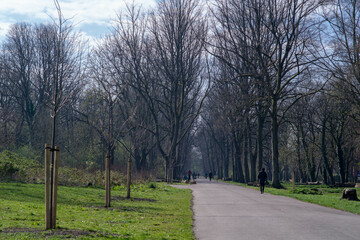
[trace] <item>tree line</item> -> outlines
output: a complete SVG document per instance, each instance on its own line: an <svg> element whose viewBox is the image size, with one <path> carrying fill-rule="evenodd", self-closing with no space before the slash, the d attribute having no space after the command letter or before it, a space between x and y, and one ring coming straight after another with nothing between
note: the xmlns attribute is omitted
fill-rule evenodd
<svg viewBox="0 0 360 240"><path fill-rule="evenodd" d="M225 0L215 2L210 8L213 18L212 40L209 49L210 54L215 57L214 62L215 70L212 75L213 83L210 95L207 99L202 117L203 122L198 135L198 146L205 157L203 164L205 168L216 172L221 177L230 177L239 182L255 182L258 171L264 166L268 170L274 187L281 187L280 180L289 180L293 172L298 182L321 181L329 183L353 181L359 167L358 148L358 140L359 58L359 1L319 1L315 0L265 1L245 1Z"/></svg>
<svg viewBox="0 0 360 240"><path fill-rule="evenodd" d="M73 167L94 167L103 170L107 156L113 168L123 170L128 157L134 161L136 173L163 177L170 182L181 177L191 166L195 171L214 172L219 178L230 177L239 182L253 182L262 166L267 168L274 187L281 187L280 180L289 180L292 173L302 182L321 180L328 183L353 181L359 166L358 152L360 57L359 29L360 5L358 1L293 0L220 0L205 2L190 0L158 1L156 7L146 10L135 4L128 4L125 10L118 13L109 34L91 48L74 29L71 22L59 16L60 21L48 24L17 23L11 26L1 47L0 62L0 149L18 150L24 148L29 152L42 153L44 143L49 142L56 131L56 140L63 150L62 164Z"/></svg>

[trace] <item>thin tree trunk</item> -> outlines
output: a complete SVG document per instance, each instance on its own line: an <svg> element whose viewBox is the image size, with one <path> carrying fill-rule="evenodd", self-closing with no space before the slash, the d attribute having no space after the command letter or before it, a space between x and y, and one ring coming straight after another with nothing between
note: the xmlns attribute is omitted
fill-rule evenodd
<svg viewBox="0 0 360 240"><path fill-rule="evenodd" d="M128 198L130 198L131 186L131 158L130 156L128 160L127 173L127 193L126 198L130 199Z"/></svg>
<svg viewBox="0 0 360 240"><path fill-rule="evenodd" d="M110 185L110 158L109 153L108 153L105 160L105 207L110 207L111 203L110 198L111 200Z"/></svg>

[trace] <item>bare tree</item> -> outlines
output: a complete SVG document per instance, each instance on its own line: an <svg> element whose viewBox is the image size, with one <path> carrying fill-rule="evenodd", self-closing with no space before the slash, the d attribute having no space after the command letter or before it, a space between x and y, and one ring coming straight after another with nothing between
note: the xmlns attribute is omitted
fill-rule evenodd
<svg viewBox="0 0 360 240"><path fill-rule="evenodd" d="M29 135L27 143L31 146L33 143L35 132L35 118L38 111L39 104L37 91L34 87L34 77L33 73L35 65L35 53L34 40L35 36L33 28L30 24L22 23L14 24L9 31L4 46L4 75L7 78L7 82L3 86L14 99L21 110L22 116L28 127L29 131Z"/></svg>
<svg viewBox="0 0 360 240"><path fill-rule="evenodd" d="M7 71L5 61L5 57L2 51L0 59L0 137L0 146L7 148L12 144L16 144L16 132L20 132L19 126L23 125L18 123L23 122L22 116L18 114L15 96L12 95L11 87L9 89L9 80L6 76Z"/></svg>
<svg viewBox="0 0 360 240"><path fill-rule="evenodd" d="M167 173L167 178L172 182L173 174L173 170L177 162L178 147L184 136L188 133L198 114L201 106L201 95L204 82L202 74L202 61L204 50L204 41L206 37L206 25L204 21L201 17L201 11L196 1L190 0L171 0L158 3L158 10L152 17L150 31L150 36L154 43L150 46L153 50L154 56L151 60L152 64L156 70L153 75L157 80L156 84L160 87L162 94L159 98L155 99L157 107L160 111L166 124L163 128L158 116L153 118L156 125L156 133L159 149L165 161L165 166ZM165 144L162 144L162 138L166 139Z"/></svg>
<svg viewBox="0 0 360 240"><path fill-rule="evenodd" d="M332 104L328 106L328 111L323 114L323 120L322 124L323 132L323 156L328 173L332 182L334 181L328 159L326 143L329 139L324 136L327 134L331 136L334 150L336 156L342 183L347 180L347 174L346 154L352 151L347 140L352 138L347 131L346 126L351 123L354 128L354 123L351 119L358 119L360 97L360 60L359 56L360 52L360 28L358 23L360 18L360 2L356 0L348 1L337 0L331 2L328 7L323 9L323 23L321 26L322 47L323 60L320 66L328 75L331 80L331 95L327 97ZM348 147L347 151L343 150ZM349 110L344 112L345 109Z"/></svg>
<svg viewBox="0 0 360 240"><path fill-rule="evenodd" d="M358 23L360 16L360 2L356 0L348 1L337 0L332 2L333 3L323 10L323 17L322 34L324 59L321 66L328 72L335 81L333 81L334 86L340 94L337 96L341 98L346 97L348 101L352 102L357 107L359 106L360 86L360 40L360 27Z"/></svg>
<svg viewBox="0 0 360 240"><path fill-rule="evenodd" d="M238 89L237 96L242 99L238 101L241 104L236 108L244 108L240 116L239 110L237 118L245 117L241 122L243 131L248 131L243 133L244 138L238 138L236 142L243 145L245 156L243 163L244 165L245 175L249 175L246 164L250 158L251 174L251 181L255 181L257 175L256 167L261 168L263 164L263 131L265 119L268 113L269 101L265 89L264 80L264 76L261 64L268 66L270 63L270 59L266 59L262 54L270 51L272 40L271 34L266 29L262 22L266 14L263 1L246 1L224 0L214 2L211 9L213 20L213 40L210 44L209 51L218 59L229 74L223 79L224 83L229 85L233 88ZM253 146L252 135L245 126L249 125L252 112L256 112L255 116L257 120L256 129L256 146ZM261 50L259 53L259 46L261 46Z"/></svg>
<svg viewBox="0 0 360 240"><path fill-rule="evenodd" d="M270 113L272 125L272 143L273 187L281 187L279 179L279 129L280 121L279 117L282 103L288 103L291 98L298 99L292 90L300 87L304 80L303 75L308 70L310 65L314 60L311 49L312 44L311 33L313 12L325 1L312 0L296 1L273 0L243 1L224 0L215 2L212 12L215 19L213 26L215 26L214 35L216 40L212 47L216 50L212 53L235 73L228 81L241 83L241 94L248 97L249 106L256 106L258 122L258 143L262 141L262 128L268 109ZM262 147L258 144L258 162L262 163Z"/></svg>
<svg viewBox="0 0 360 240"><path fill-rule="evenodd" d="M126 87L125 80L126 75L119 65L119 63L123 61L123 55L113 48L113 39L109 37L103 41L101 45L96 49L92 51L92 57L90 57L88 74L91 79L94 80L92 86L93 91L96 92L100 105L97 105L96 114L94 115L92 110L86 109L82 112L80 120L83 121L96 130L107 149L107 153L105 166L106 178L106 201L105 206L110 208L110 174L111 166L114 162L114 152L117 141L123 132L123 126L126 121L123 119L119 103Z"/></svg>
<svg viewBox="0 0 360 240"><path fill-rule="evenodd" d="M56 140L57 118L61 109L65 106L74 95L78 93L78 89L82 86L82 65L81 63L83 55L83 51L78 37L72 31L72 26L67 23L62 14L60 6L57 0L53 0L58 14L57 18L58 22L54 22L55 26L55 30L48 37L54 41L53 49L50 50L50 54L54 54L54 60L51 74L49 74L50 80L49 78L50 85L49 92L47 92L50 101L48 105L51 109L52 126L50 172L51 170L50 199L51 197L50 203L54 197L56 200L56 183L54 186L54 176L55 172L54 168L55 158L55 144ZM49 225L53 228L56 227L55 223L51 220ZM53 218L54 211L50 209L50 219L54 219ZM56 209L56 201L54 201L55 205L50 205Z"/></svg>
<svg viewBox="0 0 360 240"><path fill-rule="evenodd" d="M128 6L128 15L119 15L116 39L117 47L127 57L123 65L130 75L129 83L141 96L151 114L153 127L146 129L153 134L156 140L159 151L164 159L165 175L168 180L172 181L174 168L178 162L179 145L191 128L198 115L201 105L204 82L202 74L203 65L202 64L204 40L206 36L206 26L196 2L191 0L173 0L159 2L156 11L150 17L148 27L143 23L139 9L133 6Z"/></svg>
<svg viewBox="0 0 360 240"><path fill-rule="evenodd" d="M279 119L278 117L280 104L290 97L292 93L290 89L299 88L304 81L303 74L309 70L312 62L317 59L312 58L309 47L312 46L311 41L311 17L315 10L322 5L324 1L312 0L296 1L269 0L264 3L266 7L266 16L261 22L266 26L266 30L272 38L270 52L266 52L260 51L262 57L269 59L262 64L262 70L265 77L264 81L267 94L271 102L270 112L271 120L272 146L273 178L273 187L281 187L279 176L280 171L279 164ZM295 95L293 99L299 99ZM270 62L270 65L263 65Z"/></svg>

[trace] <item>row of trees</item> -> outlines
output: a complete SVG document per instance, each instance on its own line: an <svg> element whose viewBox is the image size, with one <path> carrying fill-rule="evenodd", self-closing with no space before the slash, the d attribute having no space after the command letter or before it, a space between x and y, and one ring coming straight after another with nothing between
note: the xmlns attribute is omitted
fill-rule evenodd
<svg viewBox="0 0 360 240"><path fill-rule="evenodd" d="M141 8L134 5L128 5L126 11L119 13L111 33L103 39L92 49L87 48L73 29L71 23L66 21L59 10L58 23L37 25L26 23L18 23L13 25L1 47L0 96L1 147L15 149L25 145L40 153L44 143L50 139L51 127L50 108L52 120L58 115L57 130L57 140L64 150L65 163L71 166L102 165L106 155L115 166L120 158L133 158L138 172L160 172L163 166L165 179L173 179L174 174L178 176L185 166L186 157L191 147L191 129L198 116L208 83L205 68L205 40L207 32L206 24L196 1L172 1L159 2L157 8L148 13L143 12Z"/></svg>
<svg viewBox="0 0 360 240"><path fill-rule="evenodd" d="M26 146L38 153L51 136L51 121L56 122L59 144L65 151L63 164L74 166L90 166L100 168L107 156L114 166L124 170L124 163L129 157L134 160L137 172L161 174L169 181L180 177L190 165L189 160L198 155L193 166L202 167L196 171L215 171L219 177L231 177L240 182L255 181L259 169L264 166L270 171L274 187L281 187L280 180L287 180L293 171L300 181L350 181L357 163L357 136L359 107L359 67L360 51L358 22L360 6L359 1L291 0L215 0L203 5L194 0L158 1L157 7L148 12L135 5L128 5L126 11L119 13L110 34L99 41L96 47L88 48L60 13L58 23L37 25L25 23L13 24L1 48L0 68L0 147L14 149Z"/></svg>
<svg viewBox="0 0 360 240"><path fill-rule="evenodd" d="M280 180L288 180L292 172L296 173L297 179L303 182L323 180L330 183L353 181L359 162L357 155L358 150L359 92L359 28L360 6L359 1L332 1L310 0L273 1L253 0L245 1L226 0L215 2L211 9L214 21L213 40L209 51L215 58L214 83L204 111L202 125L198 135L198 146L203 154L203 166L207 169L218 172L219 177L233 177L236 181L245 182L255 181L259 169L266 167L269 171L275 187L281 187Z"/></svg>

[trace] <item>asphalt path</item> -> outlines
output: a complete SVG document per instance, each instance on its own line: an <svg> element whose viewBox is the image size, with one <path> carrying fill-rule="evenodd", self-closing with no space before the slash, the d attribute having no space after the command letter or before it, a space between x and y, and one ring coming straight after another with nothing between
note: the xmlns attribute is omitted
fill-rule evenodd
<svg viewBox="0 0 360 240"><path fill-rule="evenodd" d="M196 179L197 184L189 185L185 186L181 184L180 188L191 188L193 196L194 230L197 239L202 240L260 240L264 239L269 240L298 240L302 239L307 240L360 240L360 216L350 213L299 201L295 199L267 194L265 188L265 194L260 194L260 192L255 190L215 181L210 182L208 179Z"/></svg>

